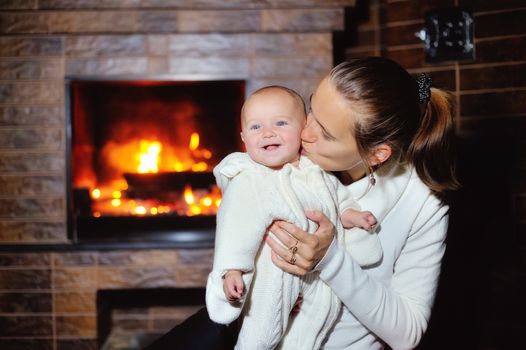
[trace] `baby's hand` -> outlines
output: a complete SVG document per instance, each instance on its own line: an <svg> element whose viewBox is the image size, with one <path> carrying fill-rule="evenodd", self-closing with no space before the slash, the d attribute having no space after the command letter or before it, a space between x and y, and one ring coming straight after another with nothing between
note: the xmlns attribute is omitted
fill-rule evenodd
<svg viewBox="0 0 526 350"><path fill-rule="evenodd" d="M343 227L349 229L347 228L359 227L366 230L373 230L378 222L375 217L371 212L367 211L359 211L352 209L346 209L340 217Z"/></svg>
<svg viewBox="0 0 526 350"><path fill-rule="evenodd" d="M244 283L242 277L242 272L238 270L229 270L224 274L223 288L226 296L229 301L238 301L242 296L244 292Z"/></svg>

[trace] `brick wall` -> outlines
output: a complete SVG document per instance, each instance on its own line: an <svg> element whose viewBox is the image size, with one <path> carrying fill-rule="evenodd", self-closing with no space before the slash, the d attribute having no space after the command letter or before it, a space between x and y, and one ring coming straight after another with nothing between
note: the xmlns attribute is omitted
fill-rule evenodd
<svg viewBox="0 0 526 350"><path fill-rule="evenodd" d="M457 106L457 128L459 139L457 150L459 174L463 183L463 189L452 197L451 219L447 250L436 304L429 330L422 344L421 349L506 349L519 347L526 327L522 312L526 307L525 295L526 209L526 66L526 3L518 0L489 1L477 0L436 0L428 1L404 0L361 1L347 14L353 24L347 31L354 34L344 45L344 58L381 55L394 59L415 75L424 72L431 76L436 86L451 90L455 95ZM475 61L429 64L424 61L423 45L414 34L423 27L425 10L452 6L461 6L472 10L475 18L475 35L476 57Z"/></svg>
<svg viewBox="0 0 526 350"><path fill-rule="evenodd" d="M187 250L183 249L173 250L102 251L31 253L0 253L0 348L4 350L15 349L97 349L96 330L96 291L109 289L175 287L179 288L204 286L212 261L213 249ZM154 308L147 309L117 312L114 316L114 325L122 329L146 330L161 333L165 332L178 322L180 317L176 310ZM133 324L129 322L133 316Z"/></svg>
<svg viewBox="0 0 526 350"><path fill-rule="evenodd" d="M344 6L353 6L354 0L238 0L234 1L146 0L131 1L123 0L2 0L0 4L0 249L0 350L33 349L56 350L96 348L96 315L95 296L97 290L108 289L204 286L207 274L211 267L212 249L104 250L78 251L66 232L65 77L70 76L182 76L186 79L231 78L247 80L247 94L263 85L282 84L297 90L306 97L333 64L332 32L344 29ZM173 325L177 317L166 309L121 311L114 316L114 324L124 327L141 327L159 331ZM42 248L42 244L63 244L60 251ZM9 251L12 244L25 245L25 251Z"/></svg>

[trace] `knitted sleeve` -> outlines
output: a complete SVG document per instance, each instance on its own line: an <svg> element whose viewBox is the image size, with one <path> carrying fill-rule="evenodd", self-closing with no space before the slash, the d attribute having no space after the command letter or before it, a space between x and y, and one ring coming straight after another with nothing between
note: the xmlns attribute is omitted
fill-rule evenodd
<svg viewBox="0 0 526 350"><path fill-rule="evenodd" d="M223 289L223 276L226 271L232 269L244 271L243 277L247 294L252 280L255 257L262 243L264 233L273 220L262 211L258 193L257 180L253 179L249 172L243 172L231 179L228 186L228 190L224 192L222 200L217 216L217 221L213 269L208 278L206 294L206 303L211 319L218 323L227 324L238 318L244 303L231 303L226 299Z"/></svg>
<svg viewBox="0 0 526 350"><path fill-rule="evenodd" d="M445 250L445 239L448 219L446 206L441 206L435 198L430 196L416 220L400 255L396 261L390 285L385 285L371 278L350 256L342 246L334 242L317 269L321 271L320 278L327 283L343 303L361 323L394 349L407 349L416 347L427 327L439 277L441 260Z"/></svg>

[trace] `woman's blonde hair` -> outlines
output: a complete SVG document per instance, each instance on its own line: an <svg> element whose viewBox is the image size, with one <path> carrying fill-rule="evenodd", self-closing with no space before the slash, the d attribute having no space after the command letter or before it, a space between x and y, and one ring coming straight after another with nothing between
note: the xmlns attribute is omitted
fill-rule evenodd
<svg viewBox="0 0 526 350"><path fill-rule="evenodd" d="M359 111L359 117L355 119L354 132L360 154L364 160L372 152L375 146L386 144L392 148L392 158L412 164L423 182L435 193L439 194L458 188L451 148L454 136L454 127L452 109L452 97L450 93L431 87L431 98L423 105L419 105L419 93L417 81L404 69L394 61L381 57L369 57L342 63L332 69L329 76L330 82L346 100L353 103L353 107Z"/></svg>

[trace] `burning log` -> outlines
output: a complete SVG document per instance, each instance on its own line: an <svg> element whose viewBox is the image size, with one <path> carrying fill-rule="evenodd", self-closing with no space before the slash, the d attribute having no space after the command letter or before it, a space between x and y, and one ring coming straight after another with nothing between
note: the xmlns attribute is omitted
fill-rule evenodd
<svg viewBox="0 0 526 350"><path fill-rule="evenodd" d="M128 188L126 192L128 198L143 198L159 196L167 192L177 192L182 193L186 186L190 185L193 189L208 189L215 184L215 179L212 172L160 172L158 173L126 173L123 175L128 184Z"/></svg>

